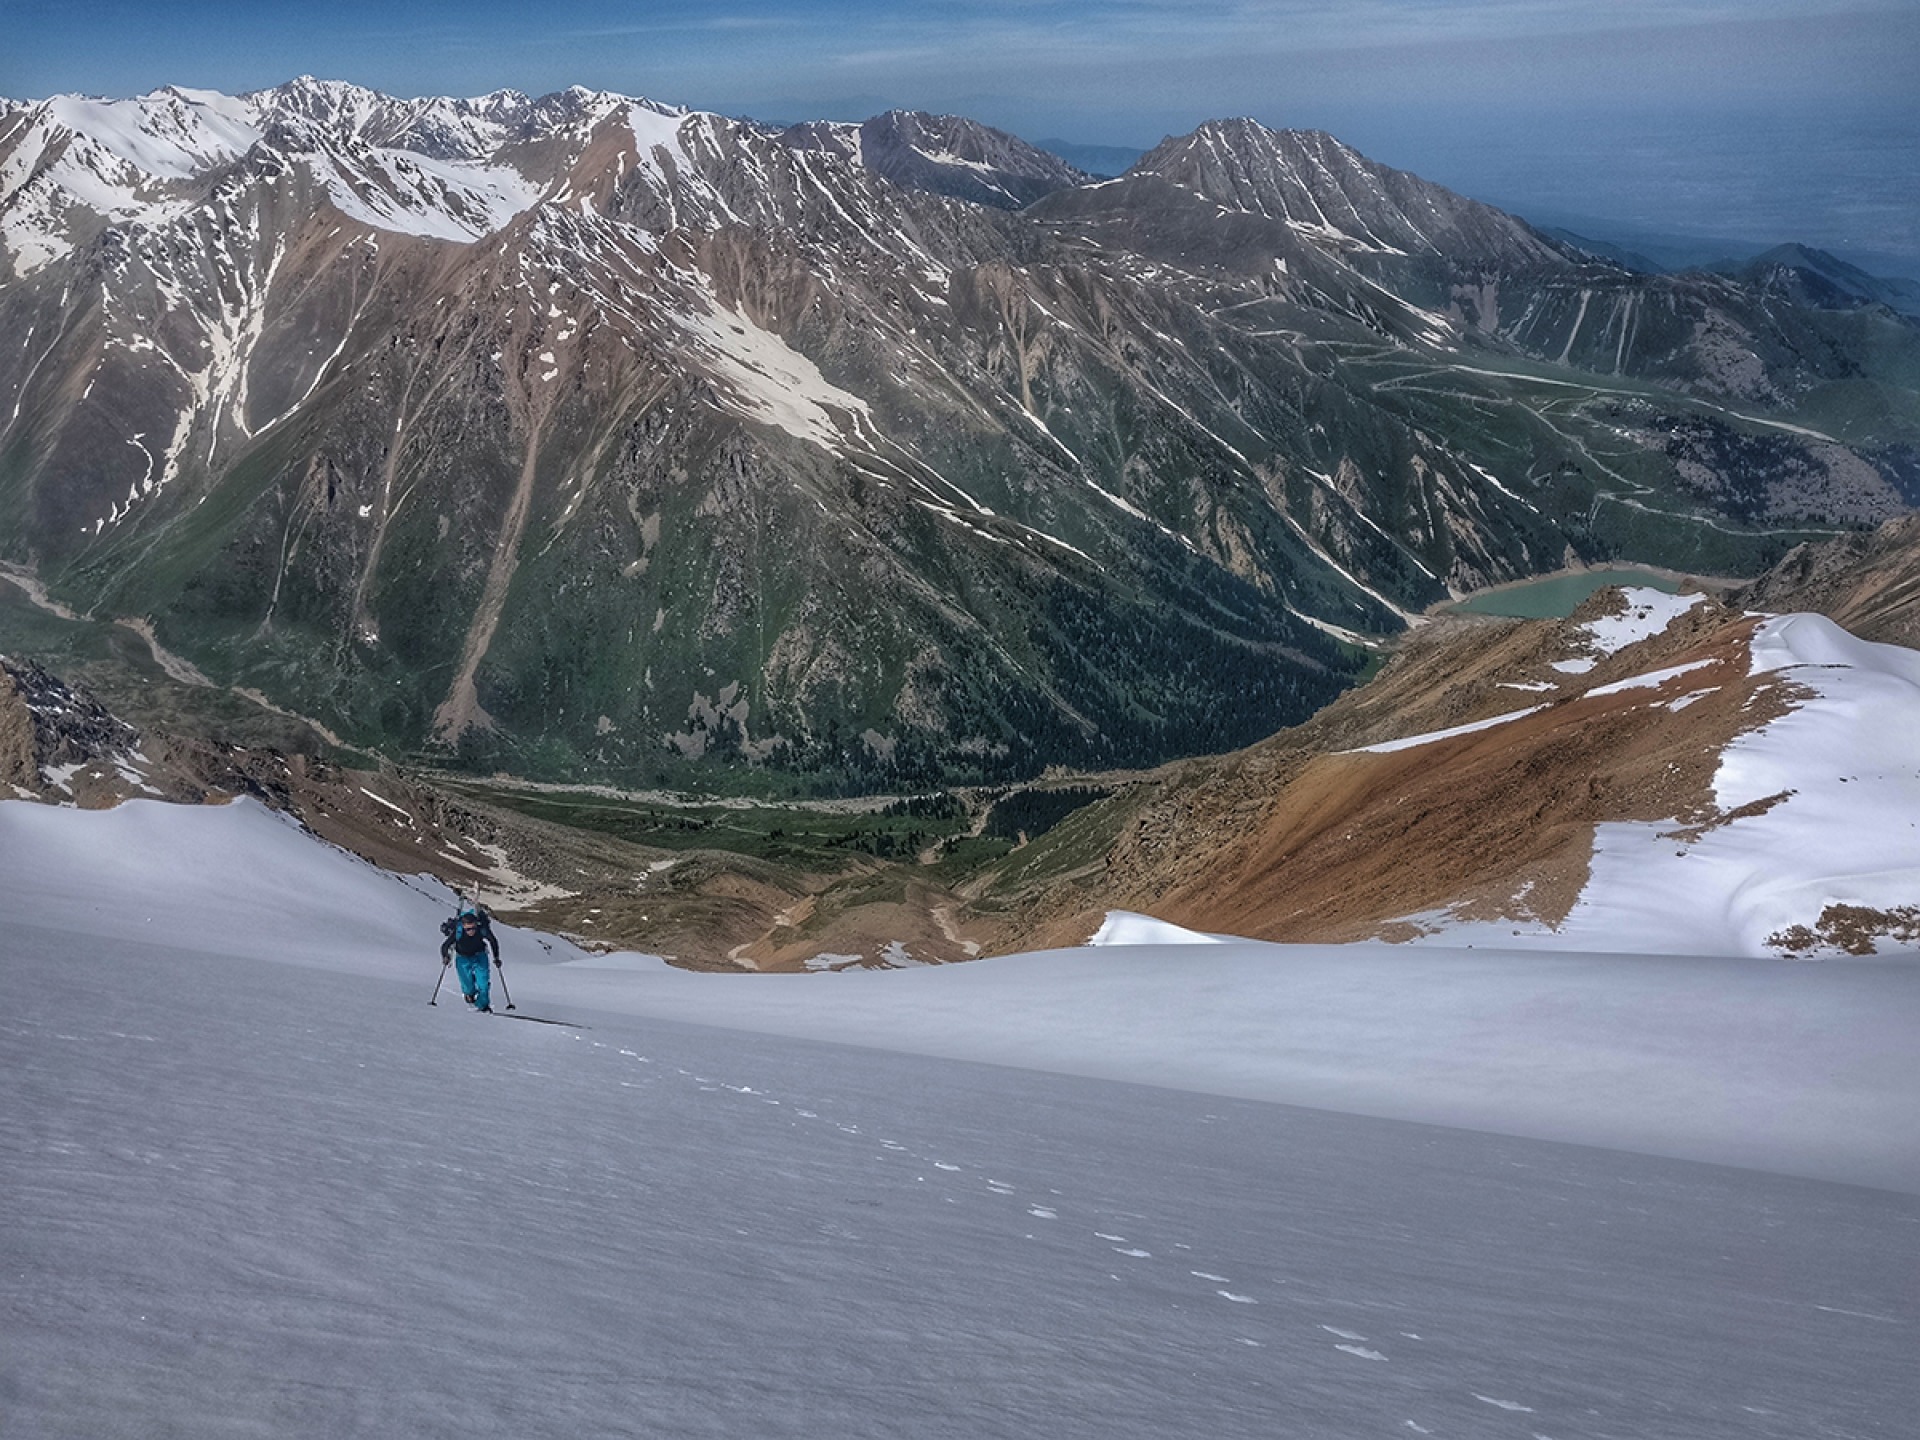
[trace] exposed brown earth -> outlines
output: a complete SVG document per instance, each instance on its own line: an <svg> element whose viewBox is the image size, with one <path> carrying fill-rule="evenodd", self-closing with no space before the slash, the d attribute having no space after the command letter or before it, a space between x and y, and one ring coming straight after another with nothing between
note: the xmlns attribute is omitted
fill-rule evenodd
<svg viewBox="0 0 1920 1440"><path fill-rule="evenodd" d="M1710 784L1726 744L1788 710L1804 692L1776 674L1749 675L1755 615L1702 598L1663 632L1604 656L1590 653L1583 625L1626 606L1622 591L1602 590L1568 622L1450 617L1416 630L1379 676L1297 727L1238 753L1098 780L1109 793L1002 861L967 875L939 862L935 850L906 865L855 856L811 871L715 850L664 850L539 820L392 770L357 770L278 752L140 735L30 666L0 668L0 791L95 806L141 793L194 803L248 793L297 815L319 836L399 873L429 873L482 898L513 921L597 944L662 953L688 968L758 971L935 961L1084 942L1112 909L1134 910L1198 930L1301 943L1409 937L1438 915L1556 925L1587 884L1596 826L1609 821L1668 821L1677 847L1736 817L1716 809ZM1868 953L1876 937L1911 940L1914 916L1839 908L1771 939L1786 954L1823 946ZM1382 752L1363 748L1492 720L1487 727ZM1603 693L1616 682L1682 667L1657 683Z"/></svg>
<svg viewBox="0 0 1920 1440"><path fill-rule="evenodd" d="M1791 705L1795 688L1772 675L1750 676L1748 645L1757 620L1704 599L1665 633L1621 650L1577 677L1553 670L1577 637L1576 624L1622 602L1619 591L1603 591L1570 622L1442 621L1423 632L1368 686L1331 706L1312 722L1236 755L1174 768L1144 792L1109 803L1126 814L1102 864L1015 905L1007 916L1009 939L1018 944L1083 942L1111 909L1137 910L1191 928L1281 941L1328 942L1409 936L1425 913L1555 924L1564 918L1587 881L1595 826L1610 820L1675 820L1677 843L1726 818L1714 808L1710 784L1723 746ZM1517 719L1383 754L1358 748L1507 714ZM1679 666L1699 666L1654 685L1595 695L1617 680Z"/></svg>
<svg viewBox="0 0 1920 1440"><path fill-rule="evenodd" d="M1861 638L1920 648L1920 513L1889 520L1872 532L1796 547L1773 570L1731 596L1735 603L1767 612L1812 611L1825 614Z"/></svg>

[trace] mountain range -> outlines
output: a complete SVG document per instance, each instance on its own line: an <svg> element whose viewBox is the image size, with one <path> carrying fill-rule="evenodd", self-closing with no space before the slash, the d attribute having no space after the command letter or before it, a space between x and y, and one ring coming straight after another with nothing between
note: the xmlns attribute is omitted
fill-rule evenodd
<svg viewBox="0 0 1920 1440"><path fill-rule="evenodd" d="M1449 594L1576 563L1623 557L1714 574L1754 574L1811 533L1884 521L1920 499L1920 330L1867 293L1764 274L1645 276L1313 133L1213 121L1100 182L1044 151L965 119L894 112L862 123L771 126L594 91L407 101L308 78L244 97L169 88L138 99L0 102L0 326L21 340L0 357L0 559L23 588L69 616L138 622L150 643L216 687L310 719L348 745L481 773L819 792L1031 777L1047 766L1136 766L1244 745L1311 714L1375 665L1379 643Z"/></svg>

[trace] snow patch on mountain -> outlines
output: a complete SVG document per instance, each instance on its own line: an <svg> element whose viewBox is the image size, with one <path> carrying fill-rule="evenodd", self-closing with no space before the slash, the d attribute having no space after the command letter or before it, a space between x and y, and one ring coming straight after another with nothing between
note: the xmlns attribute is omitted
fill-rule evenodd
<svg viewBox="0 0 1920 1440"><path fill-rule="evenodd" d="M673 317L716 380L716 388L737 415L767 424L837 454L848 446L840 417L869 418L870 410L865 400L828 382L811 359L787 345L779 336L759 326L738 307L725 307L708 289L705 304L692 306Z"/></svg>
<svg viewBox="0 0 1920 1440"><path fill-rule="evenodd" d="M680 140L681 125L687 117L685 112L667 112L640 102L627 107L626 117L642 160L660 171L653 153L663 149L683 171L691 162Z"/></svg>
<svg viewBox="0 0 1920 1440"><path fill-rule="evenodd" d="M394 151L377 151L352 169L335 161L323 176L331 201L347 216L377 229L466 243L496 232L538 202L542 190L510 167L433 159L424 155Z"/></svg>
<svg viewBox="0 0 1920 1440"><path fill-rule="evenodd" d="M1231 937L1215 936L1192 930L1144 915L1126 911L1112 911L1086 944L1094 947L1153 945L1210 945L1230 942Z"/></svg>
<svg viewBox="0 0 1920 1440"><path fill-rule="evenodd" d="M1676 595L1645 587L1622 587L1625 607L1618 613L1590 621L1579 627L1589 642L1590 653L1603 657L1617 653L1629 646L1665 632L1674 621L1705 602L1705 597L1698 594Z"/></svg>
<svg viewBox="0 0 1920 1440"><path fill-rule="evenodd" d="M1411 943L1443 946L1518 947L1642 954L1773 955L1791 928L1812 925L1833 905L1888 912L1920 905L1920 671L1920 652L1856 639L1822 615L1798 614L1766 619L1752 640L1753 671L1790 678L1799 692L1784 715L1735 738L1722 753L1711 787L1720 818L1700 826L1674 820L1608 822L1597 827L1590 878L1574 908L1558 928L1509 921L1463 922L1445 913L1408 917L1428 932ZM1685 612L1698 597L1646 598L1657 592L1641 591L1632 616L1593 624L1603 642ZM1591 694L1619 692L1696 669L1689 664L1601 688Z"/></svg>
<svg viewBox="0 0 1920 1440"><path fill-rule="evenodd" d="M1490 729L1539 712L1544 706L1537 705L1444 729L1378 743L1338 753L1355 754L1378 754L1391 753Z"/></svg>

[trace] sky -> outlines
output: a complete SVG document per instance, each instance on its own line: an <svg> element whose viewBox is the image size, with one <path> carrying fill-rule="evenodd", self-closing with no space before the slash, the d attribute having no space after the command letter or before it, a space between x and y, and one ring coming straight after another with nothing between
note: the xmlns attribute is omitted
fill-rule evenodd
<svg viewBox="0 0 1920 1440"><path fill-rule="evenodd" d="M1247 114L1277 126L1326 128L1374 157L1553 224L1598 218L1618 233L1817 243L1855 258L1899 257L1920 269L1920 0L1401 0L1222 0L1148 4L1114 0L1019 0L931 5L874 0L752 0L704 5L559 0L549 4L219 0L0 1L0 93L22 99L72 91L123 96L169 83L239 92L310 73L402 95L548 91L575 84L767 119L856 118L893 106L966 114L1027 137L1144 148L1215 116Z"/></svg>
<svg viewBox="0 0 1920 1440"><path fill-rule="evenodd" d="M1610 230L1600 238L1655 241L1668 235L1757 246L1800 239L1888 271L1920 268L1920 0L1625 0L1604 6L1558 0L1212 0L1186 4L1035 0L929 5L847 0L684 5L565 0L537 7L508 3L259 3L255 0L171 0L167 3L3 1L0 94L27 99L71 91L120 96L174 84L239 92L310 73L403 95L549 91L576 84L766 119L857 118L894 106L964 114L1028 137L1145 148L1210 118L1246 113L1275 126L1328 129L1372 156L1549 223Z"/></svg>

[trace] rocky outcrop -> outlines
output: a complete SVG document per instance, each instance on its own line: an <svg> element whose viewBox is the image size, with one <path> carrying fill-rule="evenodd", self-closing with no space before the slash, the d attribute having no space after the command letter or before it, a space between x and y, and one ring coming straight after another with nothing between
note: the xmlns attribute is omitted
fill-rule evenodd
<svg viewBox="0 0 1920 1440"><path fill-rule="evenodd" d="M146 776L152 765L140 750L140 734L90 698L75 692L45 668L33 662L0 655L0 786L20 797L63 800L89 808L110 807L131 790L159 793Z"/></svg>
<svg viewBox="0 0 1920 1440"><path fill-rule="evenodd" d="M1235 755L1176 767L1089 811L1084 824L1110 828L1099 866L1052 876L1020 902L988 885L988 904L1008 907L1007 948L1083 942L1111 909L1139 911L1198 930L1298 943L1406 937L1409 917L1436 915L1554 925L1564 919L1588 880L1595 826L1614 820L1670 820L1677 838L1723 824L1711 787L1721 752L1734 737L1782 713L1796 692L1788 678L1752 674L1747 644L1759 619L1700 596L1671 624L1608 653L1592 654L1582 628L1624 605L1621 590L1603 590L1569 621L1444 620L1415 634L1377 678L1300 726ZM1655 683L1617 688L1619 680L1652 674Z"/></svg>
<svg viewBox="0 0 1920 1440"><path fill-rule="evenodd" d="M1908 515L1889 521L1872 531L1799 546L1764 576L1731 594L1732 602L1757 610L1779 611L1800 610L1825 614L1862 638L1920 649L1920 516Z"/></svg>

